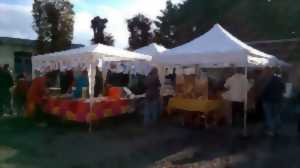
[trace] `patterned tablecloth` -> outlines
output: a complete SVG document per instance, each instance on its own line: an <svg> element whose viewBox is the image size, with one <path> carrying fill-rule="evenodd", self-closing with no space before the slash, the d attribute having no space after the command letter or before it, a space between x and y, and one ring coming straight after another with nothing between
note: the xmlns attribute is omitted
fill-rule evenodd
<svg viewBox="0 0 300 168"><path fill-rule="evenodd" d="M92 110L90 110L90 103L83 100L75 100L56 98L47 98L43 107L45 112L67 120L83 123L91 123L91 122L100 120L104 118L112 117L124 114L124 113L128 113L132 110L129 109L129 101L127 100L119 100L121 99L115 100L103 100L99 102L95 102L92 107Z"/></svg>

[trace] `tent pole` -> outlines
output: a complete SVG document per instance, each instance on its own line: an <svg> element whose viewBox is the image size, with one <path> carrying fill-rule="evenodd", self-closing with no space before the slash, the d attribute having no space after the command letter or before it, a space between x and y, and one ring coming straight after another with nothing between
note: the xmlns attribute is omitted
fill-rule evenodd
<svg viewBox="0 0 300 168"><path fill-rule="evenodd" d="M245 69L245 76L246 80L244 81L245 83L245 93L244 97L245 95L244 99L245 97L244 104L244 116L243 120L244 124L243 132L243 136L246 136L244 137L248 136L247 123L247 115L248 99L248 57L246 58Z"/></svg>
<svg viewBox="0 0 300 168"><path fill-rule="evenodd" d="M105 85L106 79L106 77L104 67L104 60L105 59L101 58L102 66L101 64L101 69L102 83L102 87L101 94L103 97L105 93L105 89L106 83Z"/></svg>
<svg viewBox="0 0 300 168"><path fill-rule="evenodd" d="M132 75L131 66L130 64L130 70L129 68L128 75L129 75L127 87L130 88L130 84L132 83L132 78L131 73Z"/></svg>
<svg viewBox="0 0 300 168"><path fill-rule="evenodd" d="M90 111L88 112L92 113L93 109L92 110L93 106L93 96L94 96L91 90L93 89L92 82L91 82L93 77L95 78L95 77L91 75L93 74L92 71L92 66L90 63L89 68L89 82L90 80L89 85L89 101ZM89 121L89 133L93 132L92 131L92 121L93 120Z"/></svg>
<svg viewBox="0 0 300 168"><path fill-rule="evenodd" d="M96 71L95 73L96 69L95 70L96 66L94 66L94 61L90 63L88 69L89 86L89 101L90 111L88 112L92 113L93 112L94 98L94 89L95 81ZM92 121L89 121L89 132L92 132ZM92 60L94 60L93 58Z"/></svg>

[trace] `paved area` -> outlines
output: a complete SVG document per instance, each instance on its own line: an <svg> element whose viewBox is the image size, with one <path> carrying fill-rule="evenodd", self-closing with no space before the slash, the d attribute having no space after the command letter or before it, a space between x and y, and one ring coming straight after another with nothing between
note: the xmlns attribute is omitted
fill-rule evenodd
<svg viewBox="0 0 300 168"><path fill-rule="evenodd" d="M159 124L151 128L144 128L138 119L131 119L136 116L127 116L122 118L99 124L93 132L89 134L87 125L71 125L63 123L49 123L46 125L41 125L34 122L25 120L21 118L0 120L0 168L54 168L115 168L120 167L124 168L163 167L177 167L224 168L263 168L267 167L278 168L286 167L291 168L300 168L300 140L297 136L294 124L287 124L279 137L270 137L264 136L259 125L251 126L250 139L241 139L238 135L239 129L224 128L198 129L183 128L173 123L166 121Z"/></svg>

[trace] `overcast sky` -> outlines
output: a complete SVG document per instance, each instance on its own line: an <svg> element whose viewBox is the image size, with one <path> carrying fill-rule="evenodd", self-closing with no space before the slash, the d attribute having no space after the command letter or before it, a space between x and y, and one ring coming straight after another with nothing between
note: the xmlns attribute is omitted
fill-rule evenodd
<svg viewBox="0 0 300 168"><path fill-rule="evenodd" d="M117 47L124 48L128 46L128 39L129 33L127 30L126 19L127 19L138 13L142 13L154 20L161 13L160 10L164 9L167 0L70 0L73 2L75 11L74 36L73 42L82 44L89 45L92 37L92 31L90 28L90 20L95 16L106 17L109 21L107 24L106 32L113 34L115 41L115 46ZM31 13L33 0L0 0L0 37L13 37L35 39L36 35L32 28L33 19ZM182 0L172 0L172 2L177 3L184 1Z"/></svg>

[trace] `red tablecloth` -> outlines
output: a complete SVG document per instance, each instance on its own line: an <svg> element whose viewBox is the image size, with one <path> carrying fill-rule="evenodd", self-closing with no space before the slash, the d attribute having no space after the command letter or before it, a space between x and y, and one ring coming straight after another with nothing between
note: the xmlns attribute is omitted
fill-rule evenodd
<svg viewBox="0 0 300 168"><path fill-rule="evenodd" d="M92 108L92 110L90 110L90 105L88 102L77 100L62 99L54 98L47 98L43 107L45 112L65 119L78 122L85 123L90 123L90 122L99 120L104 118L116 116L129 112L129 104L128 100L106 100L99 102L95 102Z"/></svg>

